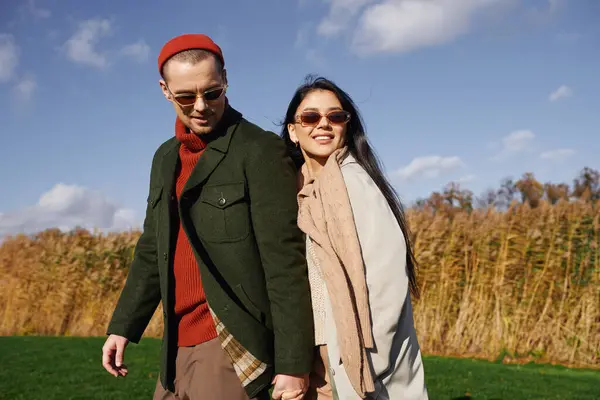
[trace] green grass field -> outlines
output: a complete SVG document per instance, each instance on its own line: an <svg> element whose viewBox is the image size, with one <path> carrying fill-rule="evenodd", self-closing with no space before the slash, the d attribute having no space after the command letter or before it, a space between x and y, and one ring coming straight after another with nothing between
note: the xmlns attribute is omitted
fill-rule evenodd
<svg viewBox="0 0 600 400"><path fill-rule="evenodd" d="M160 342L153 339L143 339L139 345L131 345L126 352L126 360L130 373L127 378L114 378L104 371L101 365L101 348L104 338L9 337L1 337L0 345L0 400L37 399L43 400L74 399L88 400L103 399L151 399L157 377L157 370ZM577 370L551 366L531 365L505 365L473 360L432 357L424 357L430 399L508 399L512 400L527 399L600 399L600 371Z"/></svg>

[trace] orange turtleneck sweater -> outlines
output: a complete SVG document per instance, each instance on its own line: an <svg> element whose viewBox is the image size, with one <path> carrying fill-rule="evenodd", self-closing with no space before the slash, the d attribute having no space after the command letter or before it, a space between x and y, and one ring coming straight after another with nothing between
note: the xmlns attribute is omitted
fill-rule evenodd
<svg viewBox="0 0 600 400"><path fill-rule="evenodd" d="M179 221L179 226L173 262L175 287L175 301L174 310L178 320L178 346L193 346L207 341L216 338L217 334L203 288L199 268L192 247ZM179 202L185 184L204 150L206 145L205 141L195 134L188 131L181 121L177 118L176 125L176 137L181 143L179 154L181 162L176 181L176 195Z"/></svg>

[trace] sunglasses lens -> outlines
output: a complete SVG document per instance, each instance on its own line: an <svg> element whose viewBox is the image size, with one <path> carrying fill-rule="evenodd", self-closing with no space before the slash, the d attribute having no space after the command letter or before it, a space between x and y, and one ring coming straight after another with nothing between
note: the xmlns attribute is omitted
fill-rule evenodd
<svg viewBox="0 0 600 400"><path fill-rule="evenodd" d="M208 101L213 101L218 99L219 98L220 98L224 91L224 88L218 88L205 92L204 94L204 98Z"/></svg>
<svg viewBox="0 0 600 400"><path fill-rule="evenodd" d="M193 105L196 101L196 96L192 95L184 95L180 96L177 96L176 99L178 103L182 105L187 106Z"/></svg>
<svg viewBox="0 0 600 400"><path fill-rule="evenodd" d="M202 97L207 101L213 101L219 99L223 94L226 88L222 87L212 89L203 93ZM192 94L184 94L175 96L175 100L182 106L191 106L195 104L197 99L196 95Z"/></svg>
<svg viewBox="0 0 600 400"><path fill-rule="evenodd" d="M349 116L346 112L342 111L334 111L327 115L329 121L333 124L342 124L346 122L347 122Z"/></svg>
<svg viewBox="0 0 600 400"><path fill-rule="evenodd" d="M315 112L305 112L300 115L300 119L303 124L308 124L310 125L315 124L319 122L321 118L321 115Z"/></svg>

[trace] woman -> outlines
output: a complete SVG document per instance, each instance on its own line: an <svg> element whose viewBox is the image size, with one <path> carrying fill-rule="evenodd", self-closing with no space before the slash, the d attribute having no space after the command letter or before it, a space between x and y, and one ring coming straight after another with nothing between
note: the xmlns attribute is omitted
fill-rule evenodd
<svg viewBox="0 0 600 400"><path fill-rule="evenodd" d="M307 237L307 255L315 321L316 361L306 399L427 399L421 355L414 327L410 294L418 295L414 258L402 206L392 187L387 181L367 140L359 112L348 94L329 80L322 78L309 78L306 83L298 88L289 105L281 134L299 168L299 209L298 224Z"/></svg>

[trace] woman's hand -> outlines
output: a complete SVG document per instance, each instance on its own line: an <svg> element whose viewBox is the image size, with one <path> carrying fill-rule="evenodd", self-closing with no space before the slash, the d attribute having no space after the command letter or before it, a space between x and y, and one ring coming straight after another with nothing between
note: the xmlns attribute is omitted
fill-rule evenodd
<svg viewBox="0 0 600 400"><path fill-rule="evenodd" d="M272 394L272 398L278 400L301 400L308 389L308 374L300 376L279 374L273 379L274 389Z"/></svg>

